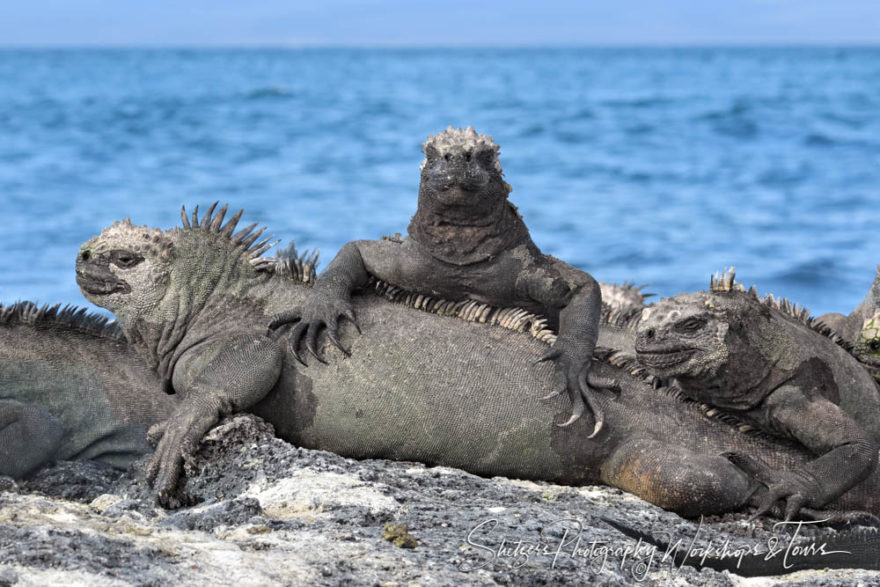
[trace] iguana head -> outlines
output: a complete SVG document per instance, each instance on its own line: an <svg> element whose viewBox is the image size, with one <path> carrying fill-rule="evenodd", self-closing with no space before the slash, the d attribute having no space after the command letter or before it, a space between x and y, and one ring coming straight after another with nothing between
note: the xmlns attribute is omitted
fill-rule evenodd
<svg viewBox="0 0 880 587"><path fill-rule="evenodd" d="M138 301L135 307L146 309L154 306L162 299L169 284L174 246L171 237L159 229L135 226L127 219L115 222L81 247L76 262L76 280L84 296L90 301L113 312L124 311L135 297Z"/></svg>
<svg viewBox="0 0 880 587"><path fill-rule="evenodd" d="M730 405L755 400L744 391L756 382L746 380L748 376L762 377L772 361L763 357L765 323L769 324L771 313L769 305L778 304L771 298L762 302L754 289L748 291L735 280L735 272L731 269L725 274L717 274L711 279L709 291L685 294L662 300L645 309L638 327L635 348L639 362L652 374L663 377L674 377L681 382L686 380L692 389L704 386L722 386L732 396L728 398ZM791 315L806 313L799 308L790 308Z"/></svg>
<svg viewBox="0 0 880 587"><path fill-rule="evenodd" d="M162 360L163 348L173 348L186 331L188 321L203 308L210 299L240 291L256 278L256 273L250 262L274 244L269 238L256 243L264 229L254 232L255 223L233 234L242 212L238 212L223 226L227 206L222 207L214 216L215 203L200 221L197 206L192 215L192 223L182 209L183 227L165 230L133 225L129 220L114 223L81 247L76 260L76 278L82 292L88 300L113 312L130 340L148 341L148 358L156 363Z"/></svg>
<svg viewBox="0 0 880 587"><path fill-rule="evenodd" d="M463 221L479 218L504 205L512 188L504 181L498 154L499 148L490 136L479 134L471 127L463 130L449 127L444 131L429 137L423 146L425 157L421 165L420 208L426 207L452 222L459 220Z"/></svg>
<svg viewBox="0 0 880 587"><path fill-rule="evenodd" d="M860 333L859 338L853 347L852 353L856 358L868 371L880 383L880 310L876 310L875 313L864 321Z"/></svg>
<svg viewBox="0 0 880 587"><path fill-rule="evenodd" d="M639 362L655 375L663 377L676 377L680 376L701 377L715 375L729 359L728 336L730 328L728 317L715 298L714 294L700 292L691 294L685 294L662 300L643 310L638 328L635 348Z"/></svg>

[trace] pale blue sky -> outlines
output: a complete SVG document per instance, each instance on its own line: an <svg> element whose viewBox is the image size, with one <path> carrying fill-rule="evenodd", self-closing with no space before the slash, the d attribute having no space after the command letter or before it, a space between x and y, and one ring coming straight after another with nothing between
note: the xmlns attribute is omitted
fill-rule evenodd
<svg viewBox="0 0 880 587"><path fill-rule="evenodd" d="M121 0L9 0L3 4L0 20L0 45L22 47L61 46L441 46L510 46L754 44L880 44L880 0L555 0L449 0L425 2L418 0L262 0L253 3L240 0L156 0L136 2Z"/></svg>

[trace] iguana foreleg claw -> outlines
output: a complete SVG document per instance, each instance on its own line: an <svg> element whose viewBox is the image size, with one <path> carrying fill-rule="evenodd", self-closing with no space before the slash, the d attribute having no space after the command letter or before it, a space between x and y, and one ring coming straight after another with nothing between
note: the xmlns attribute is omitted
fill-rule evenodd
<svg viewBox="0 0 880 587"><path fill-rule="evenodd" d="M817 481L804 471L780 471L772 468L760 459L738 452L729 452L722 455L750 476L767 487L767 493L762 498L754 514L750 517L750 521L769 512L780 499L785 501L784 518L787 522L797 515L803 507L809 505L815 507L821 505L813 503L820 491Z"/></svg>
<svg viewBox="0 0 880 587"><path fill-rule="evenodd" d="M588 353L585 361L576 359L586 353L571 352L563 339L558 338L555 345L542 356L539 362L552 360L556 361L557 372L563 377L572 405L572 416L564 423L558 426L567 427L579 419L589 406L595 420L594 429L588 438L593 438L600 432L604 424L604 412L594 396L595 392L588 383L589 373L592 361ZM592 378L604 386L610 383L601 378ZM552 397L557 394L553 394L544 399Z"/></svg>
<svg viewBox="0 0 880 587"><path fill-rule="evenodd" d="M195 452L202 437L220 419L215 411L204 410L194 405L179 411L172 419L151 428L148 433L148 439L155 440L161 437L155 451L146 464L146 472L147 480L157 492L159 501L163 506L171 508L181 505L175 497L177 484L183 472L184 460L192 457Z"/></svg>
<svg viewBox="0 0 880 587"><path fill-rule="evenodd" d="M304 343L307 350L320 362L327 363L319 354L317 339L322 328L326 329L330 342L342 351L346 356L350 356L350 350L343 346L339 338L339 323L342 318L350 320L360 334L361 330L349 301L315 290L311 298L303 308L289 311L276 315L270 323L269 329L273 330L292 322L298 322L290 334L290 348L295 358L304 365L306 364L299 351L300 345Z"/></svg>

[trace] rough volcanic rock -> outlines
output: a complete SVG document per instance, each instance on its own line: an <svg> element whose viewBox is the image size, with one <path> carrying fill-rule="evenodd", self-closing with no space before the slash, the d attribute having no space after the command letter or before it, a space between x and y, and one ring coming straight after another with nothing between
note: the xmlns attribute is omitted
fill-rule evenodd
<svg viewBox="0 0 880 587"><path fill-rule="evenodd" d="M577 488L499 478L486 479L453 469L405 462L349 460L327 452L300 449L275 438L269 425L252 416L238 416L225 421L205 438L195 459L187 465L189 480L183 494L190 506L169 512L158 507L142 480L139 466L124 474L88 463L60 463L24 483L0 482L0 585L100 585L233 584L237 585L314 584L534 585L570 582L614 585L639 582L686 585L877 584L880 573L865 571L810 571L777 578L746 579L708 569L676 568L658 552L647 569L649 551L602 522L603 515L641 529L663 530L689 544L700 524L664 511L622 491L603 487ZM745 522L745 516L727 516L705 521L699 531L701 541L728 539L735 545L759 545L774 534L760 524Z"/></svg>

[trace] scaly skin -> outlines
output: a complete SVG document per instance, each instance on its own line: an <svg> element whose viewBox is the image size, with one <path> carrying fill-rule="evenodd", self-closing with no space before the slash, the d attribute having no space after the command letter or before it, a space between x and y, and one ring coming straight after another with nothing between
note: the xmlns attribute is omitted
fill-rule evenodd
<svg viewBox="0 0 880 587"><path fill-rule="evenodd" d="M620 284L600 282L601 297L604 308L624 314L636 311L640 311L645 307L645 299L655 294L647 293L641 293L646 285L636 286L631 282Z"/></svg>
<svg viewBox="0 0 880 587"><path fill-rule="evenodd" d="M782 471L796 469L811 456L796 446L746 434L725 422L706 417L698 408L665 389L654 390L643 379L603 361L595 361L595 376L618 381L618 397L598 396L610 424L597 438L588 438L594 426L590 415L566 428L557 427L571 407L564 395L543 402L539 398L555 388L552 365L534 363L554 337L540 318L519 310L496 311L472 302L449 303L414 295L407 298L429 313L367 293L352 298L365 332L359 337L347 323L340 331L341 342L353 346L348 359L323 336L320 349L332 357L330 364L299 365L285 341L266 335L271 318L282 308L304 303L313 289L272 272L257 272L251 263L258 247L246 236L231 237L232 227L220 228L224 211L189 228L160 231L118 222L84 245L77 261L78 280L87 298L115 312L128 338L161 378L169 379L182 402L166 426L155 429L162 441L148 466L163 503L174 505L181 466L205 431L224 414L248 409L272 423L280 437L301 446L332 451L349 457L411 460L457 467L482 475L500 475L573 484L604 483L629 491L663 507L690 516L736 510L751 500L757 484L719 453L734 450L756 455ZM834 507L877 511L876 478L842 496ZM609 341L627 334L620 324Z"/></svg>
<svg viewBox="0 0 880 587"><path fill-rule="evenodd" d="M764 513L780 499L786 502L786 518L792 517L803 505L818 509L870 476L876 467L880 442L880 392L872 379L845 350L806 324L804 310L784 311L788 303L765 303L733 281L733 272L713 283L712 291L684 294L662 301L643 311L635 347L639 362L656 376L672 378L686 395L698 401L730 411L768 433L798 441L817 457L792 472L774 471L749 454L733 454L729 457L770 489L757 513Z"/></svg>
<svg viewBox="0 0 880 587"><path fill-rule="evenodd" d="M0 474L22 479L53 460L91 459L122 469L151 450L145 440L147 428L167 418L176 406L175 397L163 394L161 382L127 344L118 328L107 324L105 319L70 308L39 308L27 301L6 307L0 306Z"/></svg>
<svg viewBox="0 0 880 587"><path fill-rule="evenodd" d="M470 299L500 307L517 306L548 317L559 335L552 349L545 353L544 360L555 360L560 379L560 391L567 391L574 407L571 418L562 426L570 425L585 412L587 402L595 415L595 435L603 425L602 413L586 380L597 338L602 296L597 282L588 274L539 251L515 207L507 199L512 188L503 180L497 145L487 135L478 135L472 128L455 130L451 127L426 141L417 212L410 222L408 236L402 240L357 241L346 244L318 279L315 292L306 305L281 313L272 326L298 321L291 336L295 353L301 341L317 359L316 336L325 327L332 342L338 342L338 324L343 317L357 324L350 296L374 278L413 292L456 301Z"/></svg>
<svg viewBox="0 0 880 587"><path fill-rule="evenodd" d="M876 276L865 298L849 316L833 313L820 316L816 321L832 329L834 333L852 346L851 352L876 380L880 383L880 265L878 265Z"/></svg>

